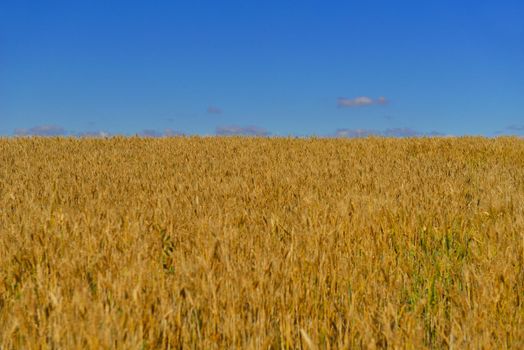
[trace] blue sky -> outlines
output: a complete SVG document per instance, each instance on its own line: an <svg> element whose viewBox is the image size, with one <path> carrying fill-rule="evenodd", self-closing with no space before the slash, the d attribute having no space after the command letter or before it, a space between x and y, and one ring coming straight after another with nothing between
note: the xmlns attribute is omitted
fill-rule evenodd
<svg viewBox="0 0 524 350"><path fill-rule="evenodd" d="M114 1L2 0L0 4L0 135L27 134L66 134L95 133L160 135L180 132L190 134L224 134L325 135L358 136L373 132L386 135L469 134L479 135L524 134L524 1L271 1L231 0L217 1Z"/></svg>

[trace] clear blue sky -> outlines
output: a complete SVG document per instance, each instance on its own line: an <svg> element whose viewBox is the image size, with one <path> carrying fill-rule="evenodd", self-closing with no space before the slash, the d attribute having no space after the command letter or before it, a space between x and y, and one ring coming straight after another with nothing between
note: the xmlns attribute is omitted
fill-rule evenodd
<svg viewBox="0 0 524 350"><path fill-rule="evenodd" d="M272 1L230 0L218 1L119 1L99 0L57 1L1 0L0 5L0 134L63 133L72 135L84 132L163 134L178 131L190 134L269 133L276 135L354 135L371 131L387 134L427 133L492 135L524 133L524 2L515 0L483 1Z"/></svg>

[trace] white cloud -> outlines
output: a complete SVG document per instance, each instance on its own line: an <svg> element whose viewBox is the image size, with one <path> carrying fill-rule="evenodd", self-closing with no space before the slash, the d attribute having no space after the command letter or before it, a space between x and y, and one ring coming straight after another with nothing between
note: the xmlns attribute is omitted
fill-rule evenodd
<svg viewBox="0 0 524 350"><path fill-rule="evenodd" d="M266 129L254 126L247 126L243 127L237 126L220 126L216 128L216 135L225 136L237 135L250 136L269 136L271 133Z"/></svg>
<svg viewBox="0 0 524 350"><path fill-rule="evenodd" d="M164 130L164 134L162 134L166 137L182 136L185 134L181 132L173 129L168 128Z"/></svg>
<svg viewBox="0 0 524 350"><path fill-rule="evenodd" d="M505 129L512 131L523 132L524 130L524 124L518 125L519 124L514 124L509 126Z"/></svg>
<svg viewBox="0 0 524 350"><path fill-rule="evenodd" d="M18 128L13 131L16 136L62 136L67 134L64 128L56 125L41 125L28 128Z"/></svg>
<svg viewBox="0 0 524 350"><path fill-rule="evenodd" d="M446 136L445 134L436 131L426 132L421 132L414 130L410 128L389 128L384 130L360 129L338 129L335 133L335 137L342 137L355 138L373 136L396 137L424 137Z"/></svg>
<svg viewBox="0 0 524 350"><path fill-rule="evenodd" d="M151 129L145 129L138 133L138 136L145 137L170 137L181 136L185 135L181 132L170 128L166 128L163 132L157 130Z"/></svg>
<svg viewBox="0 0 524 350"><path fill-rule="evenodd" d="M162 135L162 133L156 130L152 129L145 129L138 133L139 136L144 137L161 137Z"/></svg>
<svg viewBox="0 0 524 350"><path fill-rule="evenodd" d="M365 96L361 96L353 98L347 98L341 97L337 99L337 103L338 107L344 108L351 107L356 107L376 105L384 105L388 103L388 100L382 96L375 99Z"/></svg>
<svg viewBox="0 0 524 350"><path fill-rule="evenodd" d="M207 110L207 113L214 114L220 114L222 113L222 109L218 107L214 106L209 106Z"/></svg>
<svg viewBox="0 0 524 350"><path fill-rule="evenodd" d="M375 102L380 105L385 105L389 102L388 101L384 96L380 96Z"/></svg>
<svg viewBox="0 0 524 350"><path fill-rule="evenodd" d="M77 133L77 136L80 137L109 137L110 135L109 133L102 131L83 131L85 132L81 132Z"/></svg>
<svg viewBox="0 0 524 350"><path fill-rule="evenodd" d="M368 129L337 129L335 133L336 138L337 137L343 137L356 138L369 136L374 135L378 135L381 133L380 132Z"/></svg>

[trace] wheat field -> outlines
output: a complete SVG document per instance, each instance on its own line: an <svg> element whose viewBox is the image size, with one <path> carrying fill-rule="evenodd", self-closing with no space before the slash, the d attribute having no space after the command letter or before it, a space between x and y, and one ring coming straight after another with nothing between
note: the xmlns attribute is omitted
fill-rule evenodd
<svg viewBox="0 0 524 350"><path fill-rule="evenodd" d="M517 138L371 138L361 139L206 137L81 139L65 138L0 138L0 349L323 349L524 348L524 140Z"/></svg>

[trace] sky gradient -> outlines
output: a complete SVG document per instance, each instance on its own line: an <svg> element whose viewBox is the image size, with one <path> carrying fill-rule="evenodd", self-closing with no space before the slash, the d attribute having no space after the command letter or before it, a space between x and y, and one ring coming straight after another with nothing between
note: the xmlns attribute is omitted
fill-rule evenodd
<svg viewBox="0 0 524 350"><path fill-rule="evenodd" d="M524 135L524 2L515 0L499 1L247 1L188 1L53 1L4 0L0 2L0 135L75 135L138 134L152 136L186 134L215 135L271 135L364 136L370 133L392 136L432 135Z"/></svg>

